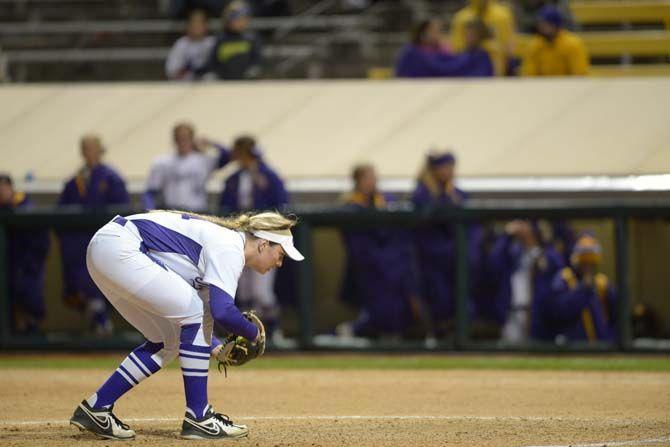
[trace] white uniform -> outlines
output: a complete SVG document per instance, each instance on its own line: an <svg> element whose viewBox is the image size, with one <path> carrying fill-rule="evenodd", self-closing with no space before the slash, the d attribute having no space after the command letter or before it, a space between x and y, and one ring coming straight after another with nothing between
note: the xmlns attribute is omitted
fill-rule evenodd
<svg viewBox="0 0 670 447"><path fill-rule="evenodd" d="M161 156L153 163L148 180L148 190L162 192L166 208L200 211L208 208L206 186L207 181L218 165L219 155L211 155L198 152L193 152L184 156L173 154Z"/></svg>
<svg viewBox="0 0 670 447"><path fill-rule="evenodd" d="M99 230L93 237L87 250L87 265L92 278L114 307L151 342L164 344L164 348L153 357L161 367L174 358L179 350L181 326L200 323L201 327L193 343L202 346L210 346L213 322L209 311L207 285L213 285L234 297L240 275L244 266L244 249L245 237L243 233L226 229L210 222L175 213L156 212L134 215L124 218L118 216Z"/></svg>
<svg viewBox="0 0 670 447"><path fill-rule="evenodd" d="M166 74L169 79L174 79L179 75L182 70L187 70L184 80L191 80L195 78L195 70L203 68L207 62L216 40L214 36L208 36L198 40L193 40L187 36L183 36L176 41L169 53L166 62Z"/></svg>

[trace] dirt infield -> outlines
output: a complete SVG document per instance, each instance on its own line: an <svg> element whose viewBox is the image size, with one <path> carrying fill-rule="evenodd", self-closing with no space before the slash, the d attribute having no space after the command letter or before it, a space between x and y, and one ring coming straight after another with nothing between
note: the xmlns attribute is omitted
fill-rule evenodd
<svg viewBox="0 0 670 447"><path fill-rule="evenodd" d="M598 443L593 445L670 445L670 372L462 371L367 370L363 371L309 370L253 370L235 369L226 380L223 375L213 374L210 380L210 400L218 410L228 414L237 422L250 425L249 439L228 442L241 446L428 446L562 446ZM0 446L78 446L119 444L97 440L70 427L65 423L78 401L90 394L111 371L100 369L8 369L0 369ZM169 369L159 373L118 402L115 412L138 432L135 444L145 446L186 445L177 436L184 404L179 369Z"/></svg>

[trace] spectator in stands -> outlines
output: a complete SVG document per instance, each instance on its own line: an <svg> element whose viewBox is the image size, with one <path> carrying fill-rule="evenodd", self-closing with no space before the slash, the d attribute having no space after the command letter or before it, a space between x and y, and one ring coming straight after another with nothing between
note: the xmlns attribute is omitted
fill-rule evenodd
<svg viewBox="0 0 670 447"><path fill-rule="evenodd" d="M412 78L439 77L486 76L489 70L490 62L487 54L481 47L481 29L474 27L470 28L467 34L468 39L467 44L459 55L453 54L443 40L442 33L442 24L438 19L420 21L413 29L411 35L411 41L402 48L397 58L395 70L396 76Z"/></svg>
<svg viewBox="0 0 670 447"><path fill-rule="evenodd" d="M490 30L481 19L475 19L466 23L465 30L465 39L466 47L464 51L458 54L458 58L466 58L463 76L470 77L489 77L494 75L493 61L497 55L491 54L486 47L485 42L490 39Z"/></svg>
<svg viewBox="0 0 670 447"><path fill-rule="evenodd" d="M504 76L508 71L508 66L513 57L515 42L515 30L514 17L510 8L496 0L470 0L469 4L455 14L451 24L451 39L452 49L457 52L463 51L466 47L467 24L478 18L485 24L489 31L490 38L485 41L483 45L492 58L495 76Z"/></svg>
<svg viewBox="0 0 670 447"><path fill-rule="evenodd" d="M563 268L554 276L551 291L541 303L541 312L546 325L550 330L548 338L561 337L556 340L593 342L600 341L614 341L616 334L616 323L617 301L616 293L607 276L598 271L602 258L602 249L596 238L591 233L583 233L578 238L571 256L571 265Z"/></svg>
<svg viewBox="0 0 670 447"><path fill-rule="evenodd" d="M232 157L241 167L226 180L220 202L221 213L234 213L253 210L263 210L280 209L288 203L288 196L282 180L277 173L264 162L261 152L254 137L247 135L242 135L235 140L232 151ZM282 338L278 323L280 310L278 305L274 287L276 273L272 271L262 275L245 267L239 280L237 294L237 298L243 307L250 307L258 311L259 316L266 324L266 328L275 341Z"/></svg>
<svg viewBox="0 0 670 447"><path fill-rule="evenodd" d="M536 32L537 20L537 16L541 9L548 5L554 5L560 12L564 20L564 26L569 29L573 29L573 21L568 0L514 0L512 5L517 24L518 30L523 33L530 34Z"/></svg>
<svg viewBox="0 0 670 447"><path fill-rule="evenodd" d="M495 302L497 318L502 327L502 340L507 343L516 344L525 342L531 337L545 338L548 329L543 323L539 306L543 299L550 291L552 279L564 264L561 257L547 241L543 240L540 230L536 222L524 220L515 220L505 225L505 231L496 241L490 253L488 272L494 276L494 281L499 285Z"/></svg>
<svg viewBox="0 0 670 447"><path fill-rule="evenodd" d="M223 13L223 31L218 35L213 49L210 54L208 64L205 70L209 77L213 76L220 80L237 80L257 77L260 73L261 53L260 43L258 39L249 29L251 12L247 4L240 0L235 0L226 7Z"/></svg>
<svg viewBox="0 0 670 447"><path fill-rule="evenodd" d="M154 161L149 176L147 190L143 197L143 206L148 209L160 208L177 209L193 211L204 211L208 209L206 184L211 175L215 170L224 166L230 161L230 154L226 147L205 138L196 139L195 126L185 122L179 122L173 129L173 139L177 153L161 156ZM203 151L211 146L219 150L216 155L208 154Z"/></svg>
<svg viewBox="0 0 670 447"><path fill-rule="evenodd" d="M356 321L351 324L343 324L338 327L338 332L342 332L343 328L350 328L350 333L357 336L401 335L413 320L413 310L418 309L418 287L414 265L412 243L409 231L396 228L375 227L368 229L344 230L343 235L347 256L346 272L341 293L343 300L356 305L361 311ZM374 166L367 164L360 164L353 169L354 190L343 198L344 204L350 211L357 212L386 209L393 200L391 196L381 194L377 188L377 178Z"/></svg>
<svg viewBox="0 0 670 447"><path fill-rule="evenodd" d="M440 223L423 228L416 232L416 246L421 296L426 302L431 315L437 337L445 334L447 321L454 315L455 258L454 232L453 225ZM427 156L425 166L419 176L416 188L412 196L412 202L418 210L433 207L454 207L461 206L467 198L466 193L455 186L455 156L450 152L433 152Z"/></svg>
<svg viewBox="0 0 670 447"><path fill-rule="evenodd" d="M91 134L81 137L80 147L84 165L73 178L67 181L59 199L59 208L74 208L83 212L89 212L114 206L126 208L129 204L129 198L124 181L116 171L102 162L105 150L99 136ZM109 335L113 329L107 313L107 302L90 277L86 265L86 249L95 230L60 230L58 234L60 241L64 279L64 297L66 303L85 313L90 321L91 328L98 335Z"/></svg>
<svg viewBox="0 0 670 447"><path fill-rule="evenodd" d="M192 80L197 78L197 73L201 72L206 64L214 44L215 38L208 35L207 17L204 11L200 10L194 10L189 16L186 35L183 36L176 41L169 53L166 62L166 76L171 80Z"/></svg>
<svg viewBox="0 0 670 447"><path fill-rule="evenodd" d="M28 229L10 228L8 232L8 248L7 252L9 293L10 297L10 310L13 315L13 328L14 332L31 334L39 332L41 323L45 316L44 288L45 284L45 260L50 244L48 230L32 228ZM11 177L6 174L0 174L0 212L11 212L29 209L33 206L25 193L14 190Z"/></svg>
<svg viewBox="0 0 670 447"><path fill-rule="evenodd" d="M563 19L559 11L553 6L545 6L538 15L537 30L539 35L532 38L525 50L521 70L523 76L552 76L587 75L590 67L589 56L583 41L579 36L563 28Z"/></svg>

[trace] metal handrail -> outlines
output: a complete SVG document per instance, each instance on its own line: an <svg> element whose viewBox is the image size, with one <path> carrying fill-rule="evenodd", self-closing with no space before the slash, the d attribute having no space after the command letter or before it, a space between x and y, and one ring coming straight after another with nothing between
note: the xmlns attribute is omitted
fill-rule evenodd
<svg viewBox="0 0 670 447"><path fill-rule="evenodd" d="M95 33L141 33L182 32L185 28L184 21L162 20L151 19L149 20L123 20L89 21L45 22L36 21L30 22L0 22L0 35L21 35ZM254 18L250 25L251 30L262 31L268 31L275 30L286 33L299 29L327 29L368 25L372 21L368 18L361 16L327 15L325 16L301 16ZM209 22L210 29L216 30L220 28L220 20L212 18Z"/></svg>

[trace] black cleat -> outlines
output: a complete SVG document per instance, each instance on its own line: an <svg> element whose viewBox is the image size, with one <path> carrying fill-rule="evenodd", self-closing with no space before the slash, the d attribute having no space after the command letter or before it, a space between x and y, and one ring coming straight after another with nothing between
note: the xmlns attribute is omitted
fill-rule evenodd
<svg viewBox="0 0 670 447"><path fill-rule="evenodd" d="M112 412L113 406L108 409L92 409L85 400L79 404L70 420L70 424L77 427L82 431L86 430L102 438L114 440L130 440L135 438L135 432L129 426L120 421Z"/></svg>
<svg viewBox="0 0 670 447"><path fill-rule="evenodd" d="M210 439L234 439L248 436L248 428L244 425L236 425L225 415L219 413L215 413L210 404L202 418L198 419L194 418L187 412L182 425L181 438L193 440Z"/></svg>

